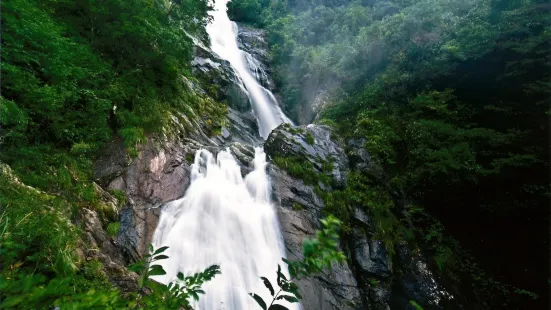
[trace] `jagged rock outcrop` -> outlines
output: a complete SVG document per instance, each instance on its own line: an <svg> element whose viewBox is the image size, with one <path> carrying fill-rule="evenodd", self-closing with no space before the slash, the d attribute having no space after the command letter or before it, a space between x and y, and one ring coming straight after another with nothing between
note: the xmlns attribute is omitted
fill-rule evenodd
<svg viewBox="0 0 551 310"><path fill-rule="evenodd" d="M302 180L292 177L284 170L274 165L270 165L268 170L271 177L274 199L279 207L278 211L282 232L289 259L300 258L302 251L302 242L304 238L311 237L320 226L319 221L322 216L323 201L315 192L313 186L305 184ZM315 125L311 125L305 128L295 129L285 124L273 130L265 144L266 153L270 156L301 156L304 160L309 160L322 172L321 161L327 161L334 157L333 169L329 174L339 184L344 183L344 173L346 169L346 158L342 147L330 139L331 133L328 127ZM311 279L306 279L298 281L303 297L301 301L304 309L361 309L361 298L357 283L350 267L345 263ZM310 135L315 139L311 141Z"/></svg>
<svg viewBox="0 0 551 310"><path fill-rule="evenodd" d="M129 160L125 152L124 144L119 140L113 140L108 146L104 155L97 161L95 173L97 178L105 188L123 191L128 198L125 207L121 210L120 217L121 226L117 240L124 250L125 254L130 261L138 260L146 252L147 246L151 239L157 223L160 212L159 208L163 203L176 199L182 195L190 181L190 155L192 159L194 152L191 147L178 142L166 143L157 146L155 141L149 141L138 154L137 158Z"/></svg>
<svg viewBox="0 0 551 310"><path fill-rule="evenodd" d="M137 275L133 272L128 271L127 267L127 261L121 252L120 247L116 240L108 236L102 225L102 222L96 211L88 209L82 209L78 218L77 223L84 231L82 238L85 244L82 248L83 250L78 254L82 260L94 260L102 263L102 271L107 278L124 292L136 291L138 287L137 284Z"/></svg>
<svg viewBox="0 0 551 310"><path fill-rule="evenodd" d="M192 62L192 70L195 76L200 80L202 85L206 85L204 89L197 85L193 85L192 89L197 92L202 92L207 94L217 100L225 102L229 105L228 118L229 119L228 126L222 130L223 143L228 141L236 141L246 143L254 144L259 142L258 134L258 124L251 107L247 92L241 80L234 72L229 62L222 59L209 48L205 46L200 42L196 42L195 49L195 56Z"/></svg>
<svg viewBox="0 0 551 310"><path fill-rule="evenodd" d="M394 258L391 258L383 243L376 239L373 219L361 209L357 209L353 217L352 232L343 237L341 247L348 257L347 263L309 281L299 282L304 297L303 303L304 309L397 309L414 308L409 301L413 300L429 309L443 309L443 305L454 297L439 283L438 277L429 270L427 262L420 251L404 242L396 245ZM310 161L316 169L315 173L326 174L333 179L332 185L321 189L325 191L331 191L345 185L349 162L342 145L332 139L332 133L330 127L315 125L295 128L282 124L272 132L265 144L266 153L271 157L286 156ZM293 177L278 166L270 165L269 171L273 185L274 199L280 207L279 214L284 239L289 257L294 258L301 254L301 242L318 228L324 205L323 199L317 195L313 187L322 185L307 185L300 179ZM353 147L350 156L350 165L380 179L380 182L386 183L382 169L374 163L366 150L362 148L362 141L350 141ZM322 167L323 162L331 162L332 168L329 172Z"/></svg>
<svg viewBox="0 0 551 310"><path fill-rule="evenodd" d="M123 191L127 197L127 202L120 212L120 230L116 239L128 261L133 261L137 260L147 253L147 247L151 240L159 219L161 208L165 203L182 197L190 183L191 169L196 151L200 149L207 149L215 154L224 148L229 148L242 165L242 173L246 174L252 169L249 165L255 155L252 147L237 142L225 143L220 143L214 140L194 140L189 139L161 140L150 139L148 143L141 148L137 157L130 160L126 154L122 141L115 139L109 143L103 156L96 161L95 177L106 189Z"/></svg>
<svg viewBox="0 0 551 310"><path fill-rule="evenodd" d="M203 85L210 85L205 91L210 93L215 99L226 100L230 106L239 111L244 112L250 110L250 105L248 100L247 93L239 77L234 72L231 67L230 63L222 59L209 48L200 43L196 42L195 49L195 57L191 64L194 75L201 81Z"/></svg>

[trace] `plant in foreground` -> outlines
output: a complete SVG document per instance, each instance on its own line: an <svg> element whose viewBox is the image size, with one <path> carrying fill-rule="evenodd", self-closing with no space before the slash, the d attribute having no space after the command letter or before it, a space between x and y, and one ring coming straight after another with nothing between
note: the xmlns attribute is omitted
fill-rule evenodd
<svg viewBox="0 0 551 310"><path fill-rule="evenodd" d="M316 232L315 238L303 240L303 256L302 260L291 261L283 258L283 261L287 264L290 276L288 280L278 264L277 277L277 284L280 289L276 292L271 282L265 277L261 277L264 284L270 292L272 299L269 304L258 295L254 293L249 293L263 310L289 310L284 306L275 302L285 300L291 303L298 303L302 297L299 292L298 286L293 281L304 278L309 277L321 272L326 268L330 269L333 262L341 262L345 260L344 254L339 250L338 245L339 237L338 230L342 223L336 217L330 216L321 220L323 226L322 230Z"/></svg>

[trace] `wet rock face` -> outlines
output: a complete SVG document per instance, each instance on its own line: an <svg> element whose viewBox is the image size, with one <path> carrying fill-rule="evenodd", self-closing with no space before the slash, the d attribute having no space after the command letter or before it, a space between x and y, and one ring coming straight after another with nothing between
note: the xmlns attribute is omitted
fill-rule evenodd
<svg viewBox="0 0 551 310"><path fill-rule="evenodd" d="M265 150L267 154L273 157L290 157L299 158L310 161L319 172L327 173L335 182L337 186L344 186L346 182L346 172L348 168L348 160L342 146L332 139L332 130L327 126L311 124L307 126L293 127L287 124L283 124L272 131L265 143ZM323 168L324 164L330 164L332 168L330 172Z"/></svg>
<svg viewBox="0 0 551 310"><path fill-rule="evenodd" d="M124 146L121 140L113 140L106 149L112 151L105 153L96 163L95 177L105 189L124 191L128 199L127 203L120 212L120 230L116 240L122 248L128 261L136 261L147 253L147 247L151 240L158 223L162 205L168 202L182 197L190 183L191 169L196 151L203 148L215 153L225 148L229 148L242 165L243 176L251 171L250 163L254 155L254 149L249 145L233 142L226 145L211 140L199 142L191 139L186 140L166 141L150 140L139 153L137 157L131 160L121 160L120 155L124 154Z"/></svg>
<svg viewBox="0 0 551 310"><path fill-rule="evenodd" d="M323 207L323 200L315 194L313 186L304 184L304 182L291 176L285 171L274 165L269 165L268 170L272 184L274 202L279 206L278 213L283 237L286 245L288 259L300 259L302 251L302 242L305 238L312 237L316 230L320 228L321 211ZM350 267L345 263L314 277L297 281L303 297L301 302L304 309L361 309L361 296L355 279ZM265 144L265 150L268 156L301 156L318 164L319 158L327 159L331 156L343 155L343 149L330 139L331 133L330 128L313 126L309 128L303 128L299 131L294 131L289 127L283 125L274 130ZM333 177L344 182L342 169L347 162L335 161ZM310 144L305 140L308 132L315 138L315 144Z"/></svg>
<svg viewBox="0 0 551 310"><path fill-rule="evenodd" d="M119 140L113 140L107 148L107 152L96 163L96 177L104 188L123 191L128 196L128 201L120 213L121 228L117 240L124 250L126 256L132 261L138 260L147 250L147 246L155 230L160 212L159 208L162 204L182 196L190 181L190 166L193 159L194 147L180 143L165 143L159 147L155 146L155 141L150 141L139 153L137 158L129 161L124 150L124 143ZM121 153L124 154L121 160Z"/></svg>
<svg viewBox="0 0 551 310"><path fill-rule="evenodd" d="M252 55L256 58L266 63L269 61L268 45L265 39L265 31L262 29L252 27L245 24L238 23L238 45L240 49L245 51Z"/></svg>
<svg viewBox="0 0 551 310"><path fill-rule="evenodd" d="M82 252L78 253L82 260L95 260L102 263L102 270L112 283L118 287L124 292L136 291L138 287L137 282L137 276L134 272L129 272L126 267L126 259L122 254L119 246L115 240L108 236L102 226L102 223L96 211L87 209L83 209L78 220L79 226L83 228L84 233L82 237L86 245Z"/></svg>
<svg viewBox="0 0 551 310"><path fill-rule="evenodd" d="M243 112L249 111L251 108L247 94L242 82L238 76L236 76L229 62L220 58L209 48L202 45L195 45L195 57L191 64L193 74L197 77L206 85L210 85L210 88L205 90L212 97L221 101L226 100L230 107L238 111Z"/></svg>
<svg viewBox="0 0 551 310"><path fill-rule="evenodd" d="M244 24L238 23L238 46L244 52L245 61L250 70L262 86L272 91L275 89L275 84L271 77L271 71L268 65L270 63L270 59L268 51L268 45L265 36L265 30L256 28Z"/></svg>
<svg viewBox="0 0 551 310"><path fill-rule="evenodd" d="M429 268L425 257L418 251L412 251L406 244L402 244L397 247L398 263L405 272L404 275L397 284L398 288L395 295L397 298L391 301L393 304L397 305L404 299L400 296L406 296L427 308L434 309L441 309L460 308L454 300L454 296L449 293L438 281L438 279Z"/></svg>

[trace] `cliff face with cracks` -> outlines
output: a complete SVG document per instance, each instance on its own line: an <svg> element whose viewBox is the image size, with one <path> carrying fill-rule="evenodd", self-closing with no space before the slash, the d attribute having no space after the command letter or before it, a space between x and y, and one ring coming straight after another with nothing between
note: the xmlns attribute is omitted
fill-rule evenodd
<svg viewBox="0 0 551 310"><path fill-rule="evenodd" d="M426 259L419 250L405 242L396 245L395 257L391 258L387 250L381 241L374 238L375 232L373 218L360 209L356 207L351 225L351 232L342 234L341 247L347 256L347 262L311 279L298 282L304 295L303 304L306 309L388 309L412 307L409 301L414 300L425 308L441 309L454 298L440 283L440 279L429 270ZM301 254L301 240L311 235L319 228L319 221L323 216L324 200L314 188L319 185L322 192L329 192L345 187L349 161L343 145L333 140L330 127L317 125L295 128L283 125L272 132L265 145L266 153L272 157L299 158L310 162L315 169L314 173L327 176L331 179L330 186L319 183L307 184L299 178L293 177L284 169L275 165L268 167L272 178L275 202L280 206L279 216L289 257L294 259ZM380 168L370 161L369 154L363 149L356 149L354 154L361 157L355 159L354 165L370 170L373 174L382 176ZM330 163L331 168L322 168L323 163Z"/></svg>

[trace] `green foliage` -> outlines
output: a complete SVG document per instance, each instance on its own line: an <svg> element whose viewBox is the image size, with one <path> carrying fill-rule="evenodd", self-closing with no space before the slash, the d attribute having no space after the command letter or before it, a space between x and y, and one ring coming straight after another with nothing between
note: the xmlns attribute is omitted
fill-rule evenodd
<svg viewBox="0 0 551 310"><path fill-rule="evenodd" d="M190 299L199 300L199 294L205 294L201 287L204 283L211 280L215 276L220 273L220 267L216 265L212 265L202 272L186 277L180 271L177 275L177 281L165 285L154 280L150 277L165 275L166 273L162 266L153 263L170 258L163 254L168 248L167 246L155 249L150 245L149 248L151 254L145 255L144 259L130 266L130 269L140 274L138 281L139 290L135 300L136 306L140 306L153 309L157 308L168 309L173 309L190 308ZM151 290L149 295L144 293Z"/></svg>
<svg viewBox="0 0 551 310"><path fill-rule="evenodd" d="M342 222L333 216L329 216L321 220L322 229L317 231L313 238L303 240L303 259L293 261L282 258L288 267L290 278L288 279L282 271L281 266L278 264L277 277L277 284L280 289L276 292L271 282L265 277L260 277L273 298L269 305L258 295L250 292L250 295L258 304L263 310L283 310L287 309L285 306L275 303L279 300L285 300L291 303L297 303L302 297L300 294L298 286L292 281L312 276L322 272L325 268L330 269L335 262L339 263L345 260L344 254L340 251L338 246L339 238L338 231Z"/></svg>
<svg viewBox="0 0 551 310"><path fill-rule="evenodd" d="M122 205L126 204L128 198L127 197L125 192L121 190L113 189L112 189L108 191L117 199L119 206L124 206Z"/></svg>
<svg viewBox="0 0 551 310"><path fill-rule="evenodd" d="M305 141L309 144L312 145L315 143L315 139L313 135L309 132L308 132L305 137Z"/></svg>
<svg viewBox="0 0 551 310"><path fill-rule="evenodd" d="M10 164L18 160L22 148L47 147L47 154L67 152L75 156L89 158L115 133L122 136L131 154L136 156L136 145L144 142L148 134L157 133L168 124L171 115L190 107L195 109L195 117L210 115L217 120L211 120L212 126L217 127L222 111L216 111L215 103L192 93L187 87L182 77L190 77L189 65L192 55L193 43L185 31L204 37L208 6L206 1L148 1L144 0L122 1L110 1L106 3L64 1L31 1L13 0L4 4L2 15L5 22L2 39L2 74L4 78L0 108L4 132L1 137L3 148L1 159Z"/></svg>
<svg viewBox="0 0 551 310"><path fill-rule="evenodd" d="M372 221L374 230L372 238L382 241L390 257L394 255L396 246L403 241L411 241L414 237L411 232L407 229L407 225L397 217L398 209L395 204L389 193L389 189L381 185L379 181L371 178L359 172L350 172L347 177L347 186L342 190L322 195L326 204L324 212L338 214L340 219L347 225L351 225L353 212L357 208L361 209L369 215Z"/></svg>
<svg viewBox="0 0 551 310"><path fill-rule="evenodd" d="M8 278L14 277L19 273L51 273L61 276L71 275L77 269L74 256L77 239L77 232L70 222L69 215L71 211L70 204L62 199L35 190L18 183L9 170L5 165L0 165L0 184L0 233L0 259L2 263L1 276Z"/></svg>
<svg viewBox="0 0 551 310"><path fill-rule="evenodd" d="M120 222L112 222L114 223L109 223L106 230L107 234L111 237L115 237L118 233L120 229Z"/></svg>
<svg viewBox="0 0 551 310"><path fill-rule="evenodd" d="M248 23L255 25L260 25L262 22L262 17L261 13L262 9L262 5L260 1L256 0L244 0L240 1L230 1L227 6L227 12L229 17L233 20Z"/></svg>
<svg viewBox="0 0 551 310"><path fill-rule="evenodd" d="M416 310L423 310L423 306L422 308L418 303L413 300L409 300L411 301L409 302L412 307Z"/></svg>
<svg viewBox="0 0 551 310"><path fill-rule="evenodd" d="M84 247L77 224L83 207L97 211L111 236L115 235L119 228L116 210L102 201L101 193L93 182L92 164L103 145L115 135L122 137L130 155L134 156L149 136L161 134L170 135L169 128L175 117L188 132L194 129L187 123L196 120L205 124L203 130L210 135L219 131L226 115L226 107L188 88L185 80L194 80L189 69L194 46L186 32L204 39L209 6L206 1L185 0L181 1L141 0L122 1L10 0L2 4L2 80L0 102L1 143L0 162L0 262L0 307L41 308L59 305L63 308L95 307L105 309L127 308L129 302L107 283L103 272L97 272L98 266L77 257L77 248ZM113 192L122 206L127 199L121 192Z"/></svg>
<svg viewBox="0 0 551 310"><path fill-rule="evenodd" d="M330 177L324 173L322 173L316 168L312 162L306 159L302 158L298 156L289 156L285 157L277 156L273 158L274 164L283 169L287 171L290 175L294 177L302 180L305 184L312 185L318 184L318 182L329 184L330 182Z"/></svg>
<svg viewBox="0 0 551 310"><path fill-rule="evenodd" d="M149 277L166 274L162 266L154 263L169 257L162 254L168 247L163 247L158 249L151 249L151 254L144 257L145 258L129 267L139 274L139 291L122 294L118 289L110 288L107 281L95 283L93 287L89 287L90 281L87 277L98 278L102 265L98 262L88 262L84 269L84 274L54 278L48 281L47 277L41 274L33 274L15 273L13 277L0 277L0 288L4 294L0 297L0 306L4 309L10 309L49 308L57 306L61 309L91 309L95 308L108 309L190 309L190 298L198 300L200 294L204 293L201 289L201 285L210 280L216 275L220 273L219 266L214 265L201 272L185 278L182 273L178 273L178 281L163 285Z"/></svg>
<svg viewBox="0 0 551 310"><path fill-rule="evenodd" d="M304 208L301 204L295 203L294 202L292 206L293 210L298 211L304 210Z"/></svg>

